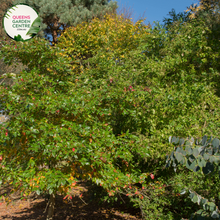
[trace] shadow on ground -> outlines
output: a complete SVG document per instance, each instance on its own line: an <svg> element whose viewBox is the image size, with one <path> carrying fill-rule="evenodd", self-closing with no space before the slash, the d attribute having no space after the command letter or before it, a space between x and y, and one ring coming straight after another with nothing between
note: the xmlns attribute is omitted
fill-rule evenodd
<svg viewBox="0 0 220 220"><path fill-rule="evenodd" d="M58 195L56 197L56 203L54 216L54 220L100 220L104 219L119 220L131 219L136 220L142 220L140 210L135 208L129 207L124 203L120 204L119 202L111 206L107 203L102 203L96 198L91 201L91 196L89 188L85 183L81 183L77 193L77 191L74 192L75 196L70 200L63 200L63 197ZM7 206L3 202L0 207L0 219L5 220L46 220L46 212L44 213L47 203L45 199L41 197L33 198L29 201L19 200L12 202ZM79 198L79 193L83 193L82 199Z"/></svg>

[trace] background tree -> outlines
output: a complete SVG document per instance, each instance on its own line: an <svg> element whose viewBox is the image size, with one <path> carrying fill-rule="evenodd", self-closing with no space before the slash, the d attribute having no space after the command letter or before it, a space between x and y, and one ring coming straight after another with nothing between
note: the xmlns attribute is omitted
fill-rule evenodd
<svg viewBox="0 0 220 220"><path fill-rule="evenodd" d="M164 25L163 25L166 30L170 29L171 26L178 23L179 26L181 24L188 21L189 19L189 12L181 12L177 14L176 15L175 9L172 9L168 14L170 18L165 18L163 19Z"/></svg>
<svg viewBox="0 0 220 220"><path fill-rule="evenodd" d="M215 29L217 24L218 27L220 23L220 15L219 11L220 7L220 1L218 0L200 0L200 1L199 5L195 4L190 6L185 12L190 12L189 18L191 19L195 18L199 16L204 16L209 26L210 27Z"/></svg>
<svg viewBox="0 0 220 220"><path fill-rule="evenodd" d="M198 15L199 12L204 11L210 10L214 13L219 8L220 2L219 0L200 0L200 1L199 5L195 4L190 6L186 11L187 13L187 11L191 11L192 12L191 17L192 18L193 18L197 15Z"/></svg>
<svg viewBox="0 0 220 220"><path fill-rule="evenodd" d="M79 0L75 1L71 0L49 0L51 1L45 0L41 0L37 1L31 0L14 0L12 4L25 3L34 8L38 11L43 23L41 28L41 32L38 35L42 37L43 32L44 33L44 37L49 40L51 38L47 35L52 36L52 40L49 41L53 44L57 44L57 39L60 35L67 27L72 26L76 26L84 21L88 22L92 20L92 19L96 17L101 18L107 13L114 12L116 13L117 3L109 0L94 0L90 1L84 0Z"/></svg>
<svg viewBox="0 0 220 220"><path fill-rule="evenodd" d="M195 3L194 7L192 4L186 11L186 12L190 12L189 18L192 20L194 19L198 19L202 18L206 25L206 26L210 31L207 37L209 40L209 47L213 49L213 54L218 54L219 49L220 49L219 45L220 35L220 1L218 0L200 0L198 7ZM219 63L219 57L216 57L215 60L216 63ZM218 95L220 95L219 90L218 88ZM212 66L213 63L208 64Z"/></svg>

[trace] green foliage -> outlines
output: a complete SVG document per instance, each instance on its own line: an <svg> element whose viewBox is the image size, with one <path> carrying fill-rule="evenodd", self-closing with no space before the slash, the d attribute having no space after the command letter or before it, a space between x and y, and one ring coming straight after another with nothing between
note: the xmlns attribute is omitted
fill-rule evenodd
<svg viewBox="0 0 220 220"><path fill-rule="evenodd" d="M109 196L116 194L125 183L133 184L139 181L139 175L146 179L148 174L143 174L137 167L132 158L142 157L148 153L148 147L139 148L141 141L139 134L133 134L128 131L115 135L112 128L107 119L111 118L111 114L118 110L118 105L114 97L113 106L105 105L106 95L111 89L106 82L106 78L101 78L94 83L90 75L76 75L71 70L69 61L60 55L62 51L57 47L51 48L45 40L36 37L32 41L15 43L17 48L5 44L1 53L5 58L5 62L13 63L16 58L20 59L22 63L28 65L29 71L23 71L15 80L15 84L9 89L1 88L1 96L4 100L2 106L12 119L1 125L1 152L2 158L0 174L4 182L8 182L26 194L33 192L40 194L47 192L52 195L58 192L65 194L75 185L78 178L90 179L97 184L103 186L108 192ZM118 91L117 98L123 92Z"/></svg>
<svg viewBox="0 0 220 220"><path fill-rule="evenodd" d="M172 134L201 136L205 131L216 135L219 131L219 98L215 96L214 84L218 75L216 70L217 64L212 71L204 65L204 73L199 69L189 65L191 59L199 58L202 46L208 44L205 33L199 33L204 29L201 22L186 24L180 29L177 25L173 32L167 33L159 26L152 30L145 30L137 36L136 42L132 37L130 50L125 53L124 47L120 46L121 38L117 39L123 29L118 28L116 38L119 46L115 47L113 41L103 40L114 32L102 31L109 27L105 22L100 24L94 21L94 23L82 25L77 29L68 29L61 37L58 46L63 50L62 55L70 60L74 66L73 70L78 77L78 83L80 87L86 82L87 88L92 92L94 88L101 84L101 80L105 81L101 87L106 89L99 94L104 97L102 104L103 108L110 109L111 115L104 115L103 120L111 126L115 136L128 131L133 134L138 134L140 139L140 150L148 146L147 154L140 153L130 161L123 159L122 163L133 163L135 170L139 170L143 173L153 173L158 176L162 184L170 185L160 197L156 197L154 192L144 192L141 187L140 194L128 193L129 184L125 184L121 192L132 197L142 209L143 214L152 219L177 218L182 216L173 213L173 204L177 204L177 199L172 199L169 195L177 193L184 184L196 184L194 176L185 170L184 174L180 172L177 177L171 172L164 172L165 156L170 147L165 140ZM145 181L140 179L141 186L150 187L151 182L148 177ZM181 58L182 49L184 44L188 53L185 60ZM175 210L178 214L182 202L190 207L189 202L186 197ZM181 212L186 216L192 212L191 208ZM210 53L206 52L204 57L211 57ZM122 41L126 43L128 38L125 36ZM207 186L210 182L206 180L203 185ZM186 33L191 34L189 39ZM198 35L198 40L193 39ZM91 47L91 53L87 52ZM190 176L186 180L185 175ZM93 27L91 32L89 26ZM192 208L196 210L197 206ZM195 62L195 66L199 65Z"/></svg>
<svg viewBox="0 0 220 220"><path fill-rule="evenodd" d="M178 144L179 142L179 148L178 146L174 154L173 152L170 159L168 159L167 166L169 167L172 162L174 167L179 163L183 165L186 165L187 168L196 172L200 170L201 167L203 174L209 174L209 173L214 171L214 167L213 163L219 164L220 159L219 148L219 140L215 137L212 141L212 136L207 142L207 136L204 136L202 140L199 143L197 139L195 143L197 145L199 145L192 149L192 145L194 141L193 137L188 141L185 144L185 149L183 149L184 140L182 137L181 139L174 137L170 137L169 141L173 143ZM175 161L179 162L176 165Z"/></svg>
<svg viewBox="0 0 220 220"><path fill-rule="evenodd" d="M198 68L194 68L198 65L195 61L195 67L189 65L192 58L195 59L200 56L201 48L204 48L204 56L208 58L212 56L203 45L210 44L206 37L205 33L200 33L204 28L202 21L192 23L184 24L182 28L176 27L176 32L165 33L164 29L158 27L150 31L139 40L139 46L128 53L124 54L124 59L120 59L116 64L111 58L111 51L107 53L101 50L90 58L82 62L85 66L89 62L97 65L82 69L82 74L90 76L94 79L105 77L111 90L107 90L105 104L106 107L112 106L112 99L119 103L118 108L110 117L106 118L107 122L113 127L113 131L115 135L128 131L141 134L142 146L148 146L150 150L148 155L144 155L144 162L139 158L134 158L139 164L135 167L145 173L157 173L162 182L172 186L168 189L167 187L166 193L158 198L153 193L147 194L143 192L143 199L140 197L135 200L138 203L145 215L153 219L157 216L158 219L182 217L181 215L171 214L173 210L173 204L176 204L176 200L167 199L170 192L174 192L179 190L181 184L196 184L194 177L187 171L183 174L179 173L176 178L173 173L163 172L163 165L165 161L165 156L169 146L165 143L170 134L189 135L201 136L205 132L218 134L219 130L219 113L218 108L219 98L215 96L213 86L216 81L218 74L216 70L217 66L212 64L213 70L209 70L209 65L203 67L203 72ZM189 52L185 59L179 58L180 50L184 47L181 45L186 45L184 50ZM148 187L151 182L147 181L140 181L143 187ZM189 209L185 211L184 216L186 216L193 210ZM205 186L211 182L207 180L204 183ZM185 175L189 175L189 179L185 179ZM135 108L128 106L132 103ZM159 206L163 212L157 210ZM199 39L193 40L196 35ZM121 96L117 96L118 92L119 90ZM187 200L182 202L189 204ZM188 32L192 38L187 36ZM71 48L75 48L73 43ZM125 189L127 190L128 184Z"/></svg>
<svg viewBox="0 0 220 220"><path fill-rule="evenodd" d="M214 137L213 141L211 136L209 140L207 140L207 136L203 136L202 140L199 142L198 138L195 142L195 146L193 145L194 141L194 138L189 138L185 143L184 138L172 137L170 135L169 142L179 146L174 148L176 149L171 153L171 155L167 157L167 161L166 162L168 167L172 165L176 171L176 165L181 164L194 172L198 172L201 168L201 172L205 175L212 173L216 175L220 169L219 163L220 161L219 143L219 139L215 138ZM217 206L212 202L198 194L193 190L189 189L189 196L194 203L197 203L203 207L203 209L201 209L191 216L191 219L200 219L197 215L204 217L210 217L215 219L219 219L219 211ZM180 194L185 194L188 189L183 189Z"/></svg>
<svg viewBox="0 0 220 220"><path fill-rule="evenodd" d="M54 47L50 47L46 41L37 37L28 42L18 42L11 46L4 44L1 53L6 63L11 64L18 58L30 70L21 72L15 79L15 85L9 89L1 87L0 94L4 100L3 107L12 118L1 126L1 150L2 160L0 174L3 180L9 182L18 188L22 184L21 190L29 192L34 191L38 193L55 193L59 191L65 195L76 183L78 178L92 181L103 188L110 198L115 199L118 193L125 194L140 207L146 219L180 219L199 209L197 204L191 206L190 200L184 196L179 199L179 191L185 187L190 187L200 194L209 195L209 201L216 197L218 186L216 176L205 177L201 174L192 172L184 167L175 172L171 169L164 169L167 152L174 148L166 142L170 135L202 137L206 132L215 137L219 134L220 121L219 98L215 89L219 87L218 57L220 52L214 50L213 41L208 37L212 32L201 19L186 22L181 24L177 22L167 30L158 25L152 30L140 21L135 24L118 16L107 16L101 20L96 19L65 30Z"/></svg>
<svg viewBox="0 0 220 220"><path fill-rule="evenodd" d="M172 18L164 18L163 22L164 24L163 23L164 28L168 30L168 28L169 30L171 25L175 25L175 22L181 21L179 22L183 23L189 21L189 13L185 12L181 12L177 14L176 15L175 9L173 9L169 12L169 16Z"/></svg>

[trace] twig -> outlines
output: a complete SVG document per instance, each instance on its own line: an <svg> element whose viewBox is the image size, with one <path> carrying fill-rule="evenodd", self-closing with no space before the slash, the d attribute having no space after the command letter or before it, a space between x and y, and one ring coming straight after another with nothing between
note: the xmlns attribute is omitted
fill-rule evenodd
<svg viewBox="0 0 220 220"><path fill-rule="evenodd" d="M142 208L143 209L142 205L141 204L140 208L142 217L144 220L144 216Z"/></svg>
<svg viewBox="0 0 220 220"><path fill-rule="evenodd" d="M85 203L83 204L89 205L80 197L79 198Z"/></svg>
<svg viewBox="0 0 220 220"><path fill-rule="evenodd" d="M205 128L206 124L206 120L203 127Z"/></svg>
<svg viewBox="0 0 220 220"><path fill-rule="evenodd" d="M0 84L0 85L4 82L6 78L4 78Z"/></svg>
<svg viewBox="0 0 220 220"><path fill-rule="evenodd" d="M119 192L119 195L123 202L125 203L125 202L121 196Z"/></svg>
<svg viewBox="0 0 220 220"><path fill-rule="evenodd" d="M46 213L46 211L50 202L50 199L49 199L45 209L43 213Z"/></svg>
<svg viewBox="0 0 220 220"><path fill-rule="evenodd" d="M30 208L30 198L27 199L28 204L28 208Z"/></svg>

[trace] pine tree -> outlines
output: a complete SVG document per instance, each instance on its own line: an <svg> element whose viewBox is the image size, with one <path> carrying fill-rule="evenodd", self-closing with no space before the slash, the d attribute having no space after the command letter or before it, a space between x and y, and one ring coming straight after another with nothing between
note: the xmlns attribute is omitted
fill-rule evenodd
<svg viewBox="0 0 220 220"><path fill-rule="evenodd" d="M116 13L117 3L110 0L36 0L13 0L13 4L25 3L37 10L42 21L42 25L41 30L38 35L38 36L42 37L43 33L45 38L49 40L52 44L56 44L58 39L61 34L67 27L74 26L81 23L84 21L90 22L94 17L102 18L107 13ZM53 37L50 41L48 35Z"/></svg>

